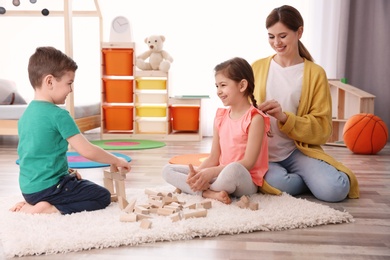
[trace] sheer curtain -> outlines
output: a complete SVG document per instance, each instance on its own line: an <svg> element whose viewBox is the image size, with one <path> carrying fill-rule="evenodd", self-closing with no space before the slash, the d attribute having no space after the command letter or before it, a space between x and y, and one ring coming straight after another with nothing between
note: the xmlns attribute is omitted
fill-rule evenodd
<svg viewBox="0 0 390 260"><path fill-rule="evenodd" d="M340 78L345 77L345 65L347 44L348 30L349 6L350 0L345 0L341 1L337 0L319 0L310 2L310 13L309 20L305 22L305 33L309 34L308 43L308 48L314 58L316 63L320 65L326 70L328 78Z"/></svg>

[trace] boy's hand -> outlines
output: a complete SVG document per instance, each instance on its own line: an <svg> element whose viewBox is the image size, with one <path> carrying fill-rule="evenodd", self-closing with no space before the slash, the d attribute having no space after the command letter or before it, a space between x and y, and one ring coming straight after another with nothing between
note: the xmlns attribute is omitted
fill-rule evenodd
<svg viewBox="0 0 390 260"><path fill-rule="evenodd" d="M127 160L123 158L119 157L118 156L119 161L118 164L112 164L110 167L110 171L113 172L120 172L121 174L125 174L129 172L130 172L131 168L130 162L127 162Z"/></svg>

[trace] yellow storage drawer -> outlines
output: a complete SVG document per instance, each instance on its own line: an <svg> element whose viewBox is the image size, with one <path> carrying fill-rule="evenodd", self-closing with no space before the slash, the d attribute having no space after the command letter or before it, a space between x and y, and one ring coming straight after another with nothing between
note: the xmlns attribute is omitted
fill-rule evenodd
<svg viewBox="0 0 390 260"><path fill-rule="evenodd" d="M167 115L167 106L161 105L155 105L150 104L146 105L142 105L136 106L136 116L139 117L166 117Z"/></svg>
<svg viewBox="0 0 390 260"><path fill-rule="evenodd" d="M140 78L136 79L136 88L139 89L166 89L166 79L151 79L143 78Z"/></svg>

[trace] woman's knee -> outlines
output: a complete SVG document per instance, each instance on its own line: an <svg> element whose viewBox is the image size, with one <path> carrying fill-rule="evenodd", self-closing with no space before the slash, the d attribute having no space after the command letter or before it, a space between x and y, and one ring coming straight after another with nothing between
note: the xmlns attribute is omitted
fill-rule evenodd
<svg viewBox="0 0 390 260"><path fill-rule="evenodd" d="M324 184L321 188L313 189L312 190L313 195L318 199L328 202L338 202L342 201L347 198L348 194L350 190L350 184L348 176L344 173L339 171L340 175L335 181L331 183L329 181L325 186Z"/></svg>

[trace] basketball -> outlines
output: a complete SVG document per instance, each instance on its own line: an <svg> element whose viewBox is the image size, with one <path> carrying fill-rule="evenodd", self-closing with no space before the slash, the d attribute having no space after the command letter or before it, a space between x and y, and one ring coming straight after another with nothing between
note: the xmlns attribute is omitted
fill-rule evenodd
<svg viewBox="0 0 390 260"><path fill-rule="evenodd" d="M372 114L364 113L360 113L362 114L357 114L349 118L344 126L343 131L343 139L345 144L353 153L360 154L375 154L379 152L386 145L388 138L388 129L384 121L379 117Z"/></svg>

